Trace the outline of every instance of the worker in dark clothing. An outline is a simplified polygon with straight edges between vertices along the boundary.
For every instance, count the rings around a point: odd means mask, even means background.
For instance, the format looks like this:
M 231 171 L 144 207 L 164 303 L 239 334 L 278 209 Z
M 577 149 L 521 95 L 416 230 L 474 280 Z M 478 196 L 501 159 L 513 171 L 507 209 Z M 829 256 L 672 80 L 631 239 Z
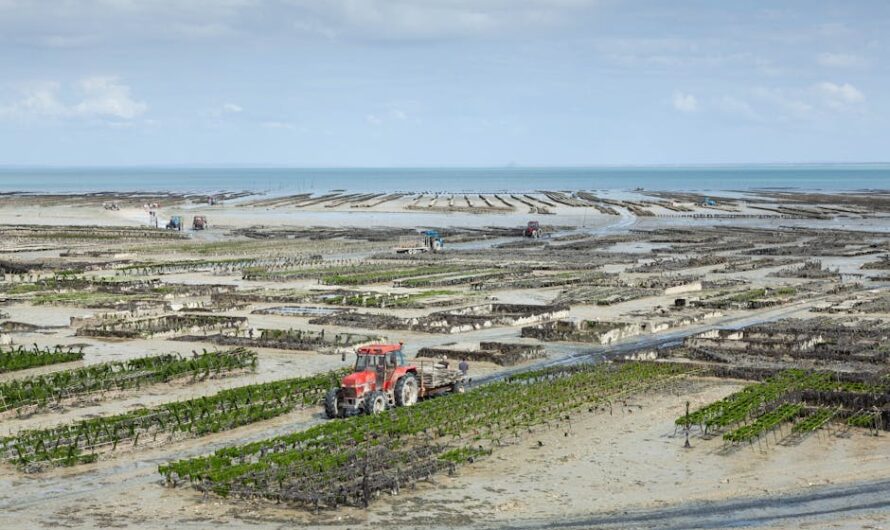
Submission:
M 458 367 L 462 374 L 462 375 L 466 376 L 468 372 L 469 368 L 469 364 L 465 358 L 463 358 L 460 362 Z

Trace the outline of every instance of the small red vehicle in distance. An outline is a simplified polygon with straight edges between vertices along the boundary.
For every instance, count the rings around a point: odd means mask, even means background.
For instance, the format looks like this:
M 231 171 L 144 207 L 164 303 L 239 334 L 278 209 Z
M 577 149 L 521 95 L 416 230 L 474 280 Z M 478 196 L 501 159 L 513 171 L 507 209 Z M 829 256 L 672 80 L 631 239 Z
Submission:
M 529 221 L 523 233 L 524 237 L 537 238 L 541 237 L 541 229 L 539 221 Z

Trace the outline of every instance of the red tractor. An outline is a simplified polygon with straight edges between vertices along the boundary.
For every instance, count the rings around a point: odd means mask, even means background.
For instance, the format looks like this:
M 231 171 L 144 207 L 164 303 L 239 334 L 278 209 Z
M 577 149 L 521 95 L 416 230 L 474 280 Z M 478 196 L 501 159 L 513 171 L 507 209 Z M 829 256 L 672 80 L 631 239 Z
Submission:
M 541 229 L 540 225 L 538 221 L 529 221 L 523 235 L 526 237 L 535 238 L 541 237 Z
M 344 377 L 339 388 L 330 389 L 325 396 L 325 411 L 328 418 L 340 418 L 356 414 L 378 414 L 391 407 L 411 406 L 420 399 L 434 394 L 463 391 L 463 376 L 459 370 L 449 370 L 445 365 L 429 366 L 408 364 L 402 351 L 402 343 L 397 344 L 375 344 L 359 348 L 356 352 L 357 356 L 353 373 Z

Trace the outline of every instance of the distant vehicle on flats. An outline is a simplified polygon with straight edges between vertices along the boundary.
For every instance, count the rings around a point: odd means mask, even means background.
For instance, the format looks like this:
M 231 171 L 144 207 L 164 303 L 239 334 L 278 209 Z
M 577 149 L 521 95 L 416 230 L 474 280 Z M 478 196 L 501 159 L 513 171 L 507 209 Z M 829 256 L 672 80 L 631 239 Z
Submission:
M 401 253 L 414 254 L 428 252 L 436 253 L 444 250 L 444 240 L 439 234 L 438 230 L 427 230 L 416 236 L 404 236 L 400 238 L 399 244 L 395 249 L 396 253 Z
M 181 231 L 183 226 L 183 220 L 182 216 L 172 216 L 166 225 L 166 229 L 171 230 Z

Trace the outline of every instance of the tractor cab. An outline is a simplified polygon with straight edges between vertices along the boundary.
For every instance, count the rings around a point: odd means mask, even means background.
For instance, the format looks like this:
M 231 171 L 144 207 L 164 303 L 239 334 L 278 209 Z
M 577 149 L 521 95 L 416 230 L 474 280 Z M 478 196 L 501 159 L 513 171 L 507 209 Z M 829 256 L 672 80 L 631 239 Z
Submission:
M 356 374 L 370 371 L 375 373 L 375 385 L 377 389 L 387 389 L 389 385 L 387 383 L 397 368 L 405 366 L 406 362 L 404 355 L 401 349 L 401 344 L 389 344 L 387 345 L 375 345 L 363 347 L 358 349 L 354 368 Z
M 359 372 L 367 370 L 376 370 L 378 366 L 383 366 L 389 368 L 394 368 L 398 366 L 404 366 L 406 362 L 400 343 L 391 345 L 377 345 L 358 348 L 354 371 Z
M 437 230 L 427 230 L 423 232 L 424 246 L 431 252 L 438 252 L 444 249 L 444 239 L 442 238 Z

